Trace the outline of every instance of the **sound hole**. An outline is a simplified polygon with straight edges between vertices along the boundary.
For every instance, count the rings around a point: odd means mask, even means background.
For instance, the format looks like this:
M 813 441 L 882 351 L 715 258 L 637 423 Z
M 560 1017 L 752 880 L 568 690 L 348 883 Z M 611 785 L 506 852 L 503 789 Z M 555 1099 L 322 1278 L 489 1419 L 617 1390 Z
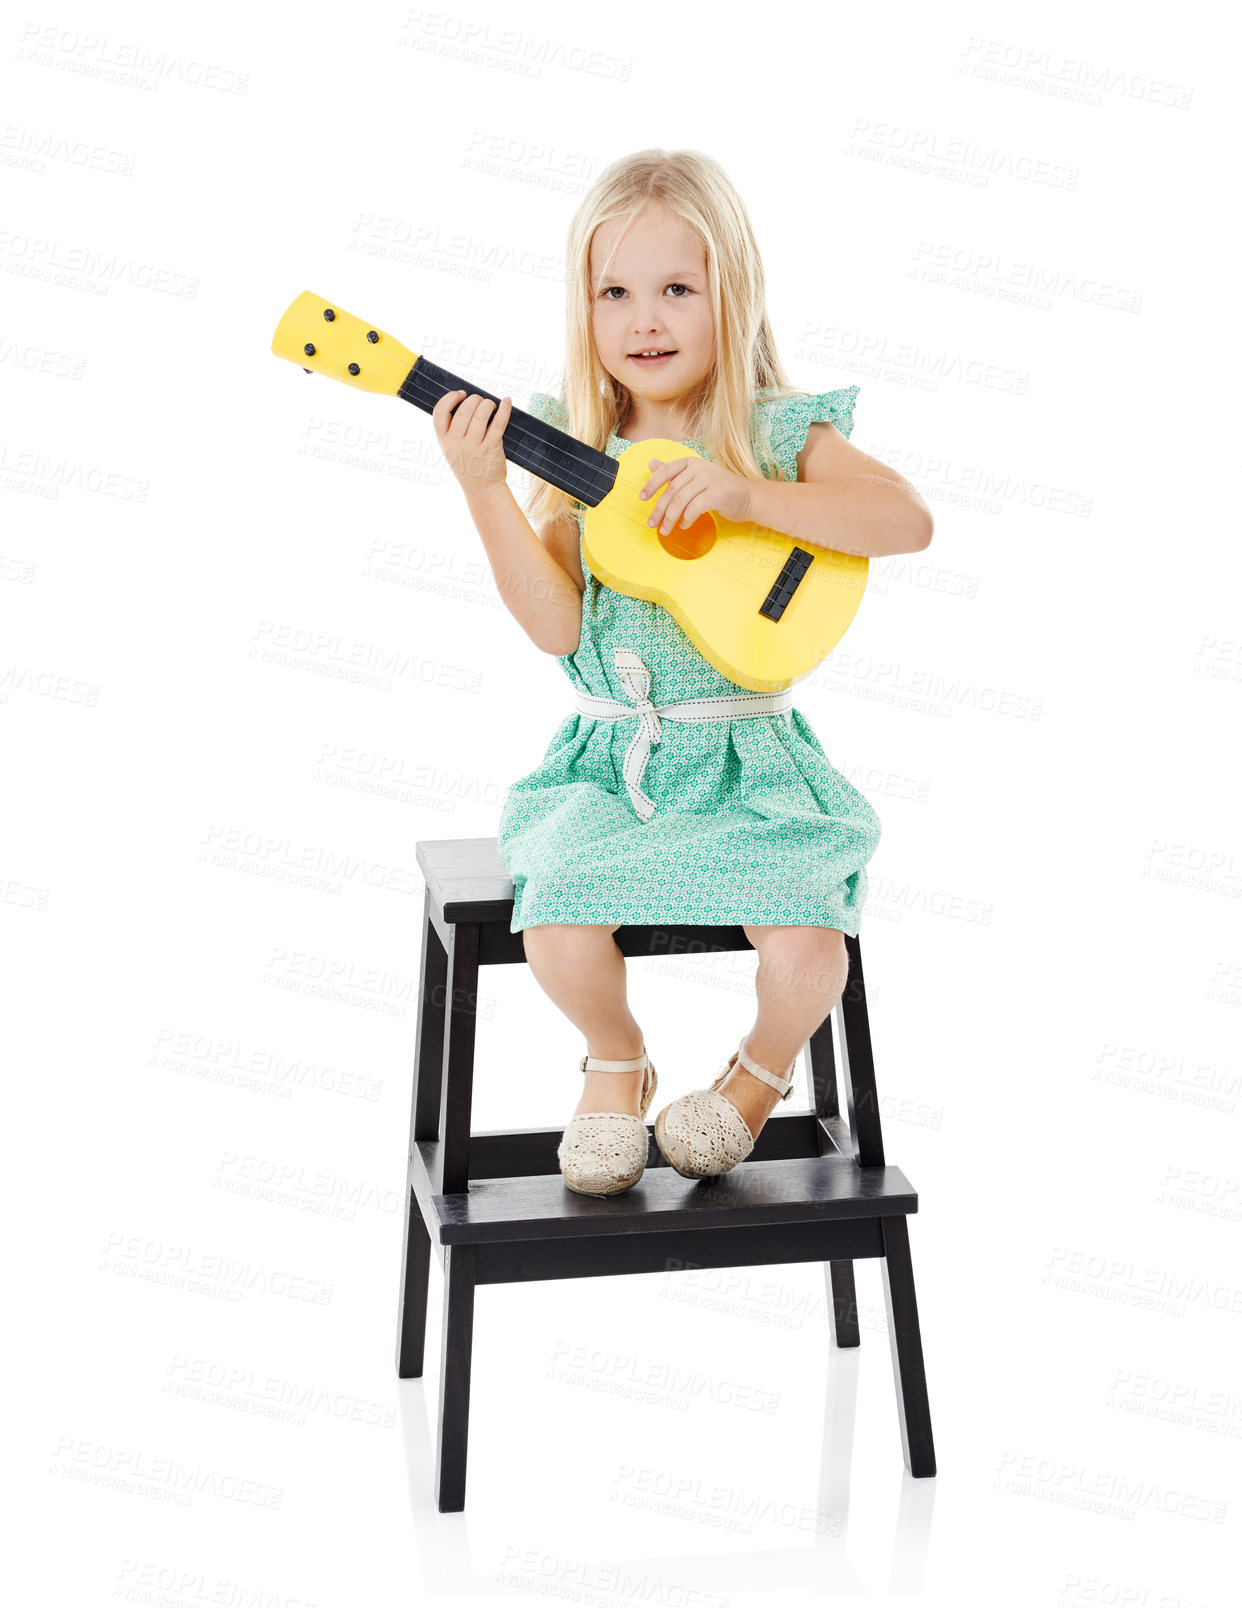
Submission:
M 701 558 L 711 549 L 717 538 L 717 529 L 710 513 L 704 513 L 698 517 L 690 527 L 684 529 L 679 526 L 667 534 L 657 533 L 661 546 L 671 556 L 677 559 L 692 560 Z

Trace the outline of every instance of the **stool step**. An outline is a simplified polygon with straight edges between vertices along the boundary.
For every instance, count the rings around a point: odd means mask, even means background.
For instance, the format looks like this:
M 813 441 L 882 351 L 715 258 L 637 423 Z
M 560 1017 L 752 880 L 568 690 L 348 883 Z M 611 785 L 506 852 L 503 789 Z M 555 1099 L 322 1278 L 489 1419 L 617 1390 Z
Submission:
M 918 1196 L 901 1170 L 893 1165 L 863 1168 L 846 1156 L 826 1155 L 742 1163 L 714 1180 L 689 1180 L 669 1167 L 649 1168 L 638 1184 L 614 1197 L 598 1199 L 570 1191 L 559 1174 L 473 1180 L 468 1191 L 424 1197 L 434 1212 L 440 1245 L 484 1244 L 507 1240 L 569 1238 L 642 1232 L 828 1222 L 916 1213 Z M 433 1159 L 434 1145 L 419 1145 L 424 1165 Z

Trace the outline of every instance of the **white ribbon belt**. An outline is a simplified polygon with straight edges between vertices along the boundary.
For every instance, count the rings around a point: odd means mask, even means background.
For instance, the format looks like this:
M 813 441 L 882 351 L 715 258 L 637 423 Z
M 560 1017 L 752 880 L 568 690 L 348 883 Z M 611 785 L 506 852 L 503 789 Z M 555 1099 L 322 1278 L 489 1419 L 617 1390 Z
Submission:
M 616 647 L 613 654 L 616 671 L 631 701 L 626 703 L 589 694 L 575 687 L 575 707 L 578 712 L 597 719 L 612 720 L 638 717 L 639 725 L 624 754 L 623 775 L 633 808 L 645 822 L 654 814 L 656 805 L 639 787 L 653 743 L 661 741 L 661 718 L 699 723 L 738 718 L 760 717 L 787 711 L 793 707 L 793 688 L 770 693 L 746 693 L 708 697 L 655 706 L 649 701 L 650 673 L 639 655 L 631 649 Z

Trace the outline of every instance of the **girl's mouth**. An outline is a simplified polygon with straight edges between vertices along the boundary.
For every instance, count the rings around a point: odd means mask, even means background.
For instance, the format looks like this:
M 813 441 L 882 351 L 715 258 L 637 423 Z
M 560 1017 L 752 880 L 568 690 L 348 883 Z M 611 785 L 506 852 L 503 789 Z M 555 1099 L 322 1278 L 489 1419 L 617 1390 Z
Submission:
M 630 360 L 641 366 L 659 366 L 671 359 L 676 353 L 676 349 L 666 351 L 661 351 L 657 356 L 648 356 L 637 354 L 630 354 Z

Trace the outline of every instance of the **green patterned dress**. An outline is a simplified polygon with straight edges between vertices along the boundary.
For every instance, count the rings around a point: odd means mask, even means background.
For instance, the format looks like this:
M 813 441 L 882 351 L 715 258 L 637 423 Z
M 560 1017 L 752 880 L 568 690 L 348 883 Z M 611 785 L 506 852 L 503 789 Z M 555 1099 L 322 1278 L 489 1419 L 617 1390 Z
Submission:
M 621 768 L 640 718 L 605 719 L 574 712 L 559 723 L 539 765 L 508 788 L 497 830 L 498 851 L 515 884 L 512 932 L 540 924 L 804 925 L 834 927 L 856 937 L 867 890 L 866 864 L 877 848 L 882 825 L 870 801 L 833 767 L 805 716 L 795 707 L 781 713 L 696 723 L 662 719 L 642 776 L 642 790 L 656 807 L 645 819 L 632 803 Z M 558 659 L 574 688 L 608 699 L 633 701 L 613 656 L 618 647 L 636 652 L 650 675 L 649 701 L 658 705 L 744 691 L 708 663 L 666 608 L 608 588 L 591 573 L 583 553 L 582 631 L 578 648 Z M 752 406 L 752 440 L 758 461 L 770 479 L 796 480 L 796 459 L 813 421 L 830 421 L 848 438 L 857 385 L 842 390 L 781 399 L 757 391 Z M 568 413 L 558 399 L 536 391 L 527 408 L 532 415 L 566 429 Z M 605 450 L 617 458 L 633 443 L 613 434 Z M 710 459 L 705 441 L 683 443 Z

